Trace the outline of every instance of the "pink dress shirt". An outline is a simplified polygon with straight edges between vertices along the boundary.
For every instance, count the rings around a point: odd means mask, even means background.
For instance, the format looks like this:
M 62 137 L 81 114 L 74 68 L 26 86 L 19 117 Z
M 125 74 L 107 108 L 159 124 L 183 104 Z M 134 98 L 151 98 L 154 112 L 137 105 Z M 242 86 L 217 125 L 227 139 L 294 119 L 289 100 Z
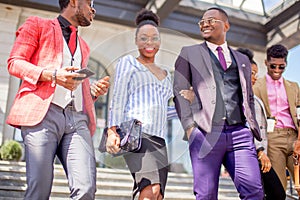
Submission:
M 288 100 L 282 77 L 278 80 L 273 80 L 267 73 L 266 77 L 267 89 L 269 103 L 270 107 L 271 115 L 275 117 L 277 121 L 276 125 L 274 126 L 277 128 L 291 128 L 295 129 L 294 123 L 290 113 Z

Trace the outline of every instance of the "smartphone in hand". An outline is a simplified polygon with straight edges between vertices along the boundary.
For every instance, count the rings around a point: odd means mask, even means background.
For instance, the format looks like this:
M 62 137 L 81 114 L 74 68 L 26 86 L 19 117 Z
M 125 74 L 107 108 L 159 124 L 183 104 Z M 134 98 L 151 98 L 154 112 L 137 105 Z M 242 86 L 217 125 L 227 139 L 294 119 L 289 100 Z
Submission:
M 94 72 L 87 68 L 83 68 L 74 72 L 81 74 L 85 74 L 85 76 L 83 77 L 75 77 L 72 79 L 77 80 L 82 80 L 91 76 L 95 74 Z

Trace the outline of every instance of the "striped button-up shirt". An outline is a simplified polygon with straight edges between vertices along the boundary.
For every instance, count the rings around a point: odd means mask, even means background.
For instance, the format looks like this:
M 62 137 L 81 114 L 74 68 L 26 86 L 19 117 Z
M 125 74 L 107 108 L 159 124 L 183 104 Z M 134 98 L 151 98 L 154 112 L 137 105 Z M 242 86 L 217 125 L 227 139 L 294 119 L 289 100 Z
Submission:
M 267 138 L 267 117 L 263 102 L 256 96 L 254 96 L 255 114 L 256 119 L 258 123 L 260 130 L 262 141 L 255 140 L 256 149 L 258 149 L 262 147 L 264 148 L 264 153 L 268 154 L 267 153 L 267 145 L 268 147 Z
M 108 123 L 109 127 L 119 125 L 123 122 L 132 119 L 137 119 L 142 122 L 142 132 L 164 138 L 167 130 L 167 119 L 168 101 L 172 96 L 172 83 L 170 74 L 167 69 L 167 76 L 162 80 L 158 80 L 156 76 L 140 63 L 133 56 L 129 55 L 120 59 L 116 67 L 113 95 L 109 113 L 109 121 Z

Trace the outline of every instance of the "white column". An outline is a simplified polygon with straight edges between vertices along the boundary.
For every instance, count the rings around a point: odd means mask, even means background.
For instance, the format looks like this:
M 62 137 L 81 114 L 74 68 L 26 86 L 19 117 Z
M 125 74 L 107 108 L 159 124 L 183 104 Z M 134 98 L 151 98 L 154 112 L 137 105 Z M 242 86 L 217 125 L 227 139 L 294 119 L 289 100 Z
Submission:
M 7 61 L 11 49 L 15 39 L 15 34 L 17 27 L 19 23 L 19 17 L 21 12 L 21 8 L 13 6 L 6 4 L 0 4 L 0 27 L 2 27 L 0 30 L 0 41 L 1 45 L 0 52 L 0 95 L 0 146 L 5 140 L 13 138 L 14 128 L 7 126 L 5 122 L 6 116 L 10 108 L 18 88 L 20 82 L 17 78 L 13 78 L 9 76 L 7 69 Z

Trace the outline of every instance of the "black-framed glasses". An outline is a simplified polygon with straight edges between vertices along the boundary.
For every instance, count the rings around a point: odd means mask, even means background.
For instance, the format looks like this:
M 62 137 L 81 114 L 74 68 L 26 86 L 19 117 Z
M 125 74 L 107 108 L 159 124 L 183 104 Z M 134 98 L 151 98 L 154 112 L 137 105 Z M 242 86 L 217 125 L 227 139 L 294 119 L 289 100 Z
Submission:
M 205 22 L 206 23 L 210 25 L 213 25 L 217 22 L 222 22 L 224 21 L 217 19 L 213 18 L 209 18 L 207 19 L 203 19 L 198 22 L 198 24 L 200 27 L 204 26 Z
M 276 69 L 278 65 L 278 69 L 280 70 L 284 70 L 286 66 L 283 64 L 279 65 L 273 64 L 271 64 L 269 65 L 271 69 Z
M 160 37 L 158 36 L 150 37 L 140 36 L 142 37 L 138 37 L 138 40 L 144 43 L 146 43 L 150 41 L 155 42 L 159 42 L 160 41 Z

